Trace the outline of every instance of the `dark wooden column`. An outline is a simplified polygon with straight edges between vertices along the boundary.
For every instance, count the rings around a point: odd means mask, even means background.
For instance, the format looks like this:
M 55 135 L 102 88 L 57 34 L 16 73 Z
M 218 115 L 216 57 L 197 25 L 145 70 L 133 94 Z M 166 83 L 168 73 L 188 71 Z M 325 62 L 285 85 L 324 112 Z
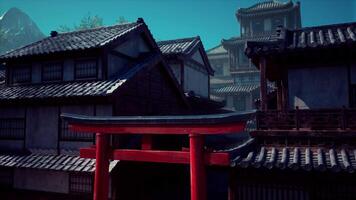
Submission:
M 282 94 L 283 92 L 281 80 L 277 80 L 276 82 L 277 90 L 277 109 L 279 110 L 283 110 L 283 97 L 282 97 L 283 95 Z
M 288 108 L 288 82 L 286 79 L 284 79 L 281 81 L 282 95 L 282 110 L 287 110 Z
M 260 88 L 261 107 L 262 112 L 263 111 L 267 110 L 267 87 L 266 70 L 266 59 L 263 57 L 262 57 L 259 64 L 260 66 L 260 81 L 261 87 L 260 85 L 261 90 Z

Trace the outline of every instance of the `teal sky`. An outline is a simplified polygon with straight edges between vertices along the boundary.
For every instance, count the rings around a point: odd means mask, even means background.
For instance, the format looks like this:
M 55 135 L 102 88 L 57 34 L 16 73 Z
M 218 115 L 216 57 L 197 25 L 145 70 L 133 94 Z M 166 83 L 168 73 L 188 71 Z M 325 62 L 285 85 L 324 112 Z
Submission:
M 98 15 L 103 18 L 105 25 L 111 25 L 117 20 L 119 16 L 123 16 L 130 21 L 134 21 L 139 17 L 143 17 L 148 25 L 156 40 L 163 40 L 200 35 L 206 49 L 212 48 L 220 42 L 222 38 L 228 38 L 239 34 L 238 24 L 235 15 L 236 10 L 241 7 L 247 7 L 262 0 L 55 0 L 0 0 L 0 14 L 12 7 L 18 7 L 29 15 L 37 24 L 44 34 L 48 35 L 51 30 L 57 29 L 59 25 L 72 25 L 79 22 L 81 18 L 90 12 L 93 15 Z M 356 0 L 300 0 L 302 7 L 302 22 L 303 26 L 311 26 L 356 21 Z

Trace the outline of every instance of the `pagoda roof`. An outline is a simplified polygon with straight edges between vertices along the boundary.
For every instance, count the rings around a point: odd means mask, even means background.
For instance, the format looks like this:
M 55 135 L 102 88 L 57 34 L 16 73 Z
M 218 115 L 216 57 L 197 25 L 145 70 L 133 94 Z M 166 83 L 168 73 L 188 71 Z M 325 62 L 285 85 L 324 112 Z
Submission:
M 237 10 L 236 15 L 238 18 L 243 17 L 252 17 L 261 15 L 272 14 L 278 12 L 282 12 L 289 11 L 293 9 L 298 8 L 300 5 L 299 1 L 295 4 L 290 0 L 286 2 L 282 2 L 277 0 L 271 0 L 273 1 L 269 1 L 261 2 L 247 8 L 241 8 Z
M 307 53 L 307 50 L 314 51 L 314 50 L 342 48 L 348 47 L 356 45 L 356 22 L 351 23 L 346 23 L 329 25 L 310 27 L 303 28 L 299 29 L 290 30 L 282 27 L 277 29 L 277 36 L 273 37 L 266 41 L 247 41 L 246 46 L 245 52 L 248 57 L 253 58 L 257 58 L 261 56 L 269 55 L 274 54 L 291 53 L 296 52 Z

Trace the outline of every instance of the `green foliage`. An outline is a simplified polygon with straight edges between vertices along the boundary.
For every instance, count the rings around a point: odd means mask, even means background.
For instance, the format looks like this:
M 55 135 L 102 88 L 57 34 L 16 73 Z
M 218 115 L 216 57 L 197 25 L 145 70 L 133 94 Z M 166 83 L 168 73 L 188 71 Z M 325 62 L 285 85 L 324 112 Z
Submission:
M 79 24 L 79 25 L 74 24 L 72 28 L 66 25 L 60 25 L 58 29 L 56 30 L 59 32 L 68 32 L 72 31 L 83 30 L 87 29 L 100 27 L 103 26 L 103 19 L 97 15 L 93 16 L 89 13 L 87 15 L 82 18 Z
M 103 19 L 97 15 L 94 15 L 94 16 L 89 13 L 87 15 L 83 17 L 78 25 L 75 24 L 71 27 L 67 25 L 60 25 L 57 29 L 58 32 L 68 32 L 72 31 L 83 30 L 100 27 L 103 26 Z M 118 16 L 120 17 L 116 20 L 116 24 L 124 24 L 130 22 L 123 16 Z
M 79 25 L 74 27 L 75 30 L 83 30 L 87 29 L 100 27 L 103 26 L 103 19 L 97 15 L 93 16 L 90 15 L 90 12 L 88 15 L 83 17 Z
M 128 23 L 128 20 L 126 19 L 124 18 L 126 17 L 120 16 L 117 20 L 117 24 L 123 24 Z

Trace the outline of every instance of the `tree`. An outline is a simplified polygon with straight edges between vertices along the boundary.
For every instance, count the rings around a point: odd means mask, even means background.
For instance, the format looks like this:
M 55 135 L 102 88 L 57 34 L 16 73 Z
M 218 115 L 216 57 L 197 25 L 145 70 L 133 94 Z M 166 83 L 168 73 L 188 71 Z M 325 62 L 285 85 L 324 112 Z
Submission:
M 77 26 L 75 26 L 75 30 L 83 30 L 93 28 L 95 28 L 103 26 L 103 19 L 97 15 L 93 16 L 89 15 L 91 14 L 89 12 L 88 15 L 83 17 L 81 20 L 80 24 Z
M 128 20 L 125 19 L 125 17 L 121 16 L 117 19 L 117 24 L 123 24 L 128 23 Z
M 58 29 L 56 30 L 59 32 L 68 32 L 72 31 L 83 30 L 87 29 L 100 27 L 103 26 L 103 19 L 97 15 L 93 16 L 89 13 L 87 15 L 82 18 L 79 24 L 79 25 L 74 24 L 72 28 L 66 25 L 60 25 Z

